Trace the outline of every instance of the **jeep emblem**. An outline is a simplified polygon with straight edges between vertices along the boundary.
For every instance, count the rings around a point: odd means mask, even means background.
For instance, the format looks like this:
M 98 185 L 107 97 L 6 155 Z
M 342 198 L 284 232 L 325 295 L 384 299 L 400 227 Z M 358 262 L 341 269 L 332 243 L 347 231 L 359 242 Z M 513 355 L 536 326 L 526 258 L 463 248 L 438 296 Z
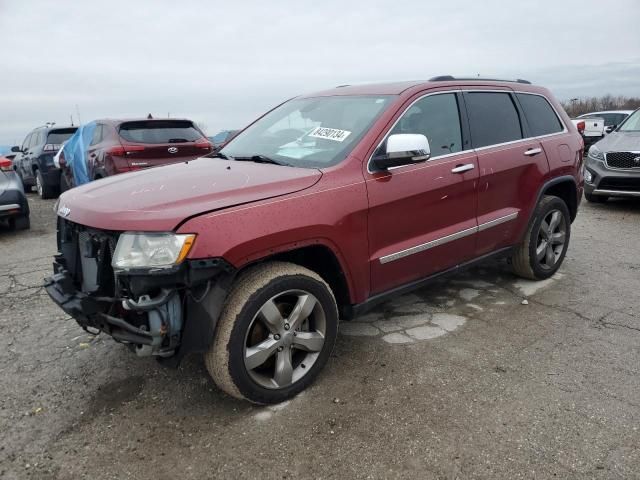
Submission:
M 65 205 L 63 205 L 63 206 L 59 208 L 58 213 L 61 216 L 66 218 L 67 217 L 68 217 L 71 212 L 71 209 Z
M 173 154 L 178 152 L 178 148 L 176 147 L 169 147 L 168 150 L 169 153 Z

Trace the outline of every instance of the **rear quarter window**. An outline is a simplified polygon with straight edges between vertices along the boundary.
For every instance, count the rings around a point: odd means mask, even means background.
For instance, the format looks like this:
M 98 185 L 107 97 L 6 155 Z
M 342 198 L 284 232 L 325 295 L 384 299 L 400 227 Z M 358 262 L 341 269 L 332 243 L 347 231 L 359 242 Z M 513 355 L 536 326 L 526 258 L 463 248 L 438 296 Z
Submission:
M 532 136 L 541 136 L 560 132 L 564 130 L 563 126 L 555 112 L 549 103 L 544 97 L 539 95 L 518 93 L 517 97 L 523 110 Z
M 517 110 L 509 93 L 493 92 L 466 92 L 465 99 L 469 121 L 473 147 L 478 148 L 518 140 L 523 138 L 520 120 Z
M 203 137 L 202 133 L 189 121 L 161 120 L 152 120 L 150 121 L 135 121 L 122 123 L 119 128 L 119 135 L 126 141 L 131 142 L 153 144 L 180 143 L 193 142 Z

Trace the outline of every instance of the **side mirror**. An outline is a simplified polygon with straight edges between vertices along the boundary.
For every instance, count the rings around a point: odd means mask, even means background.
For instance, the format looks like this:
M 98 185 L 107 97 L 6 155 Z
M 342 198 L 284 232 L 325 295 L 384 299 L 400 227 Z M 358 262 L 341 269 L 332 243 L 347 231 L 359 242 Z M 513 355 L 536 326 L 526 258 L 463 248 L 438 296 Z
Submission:
M 610 133 L 616 129 L 617 127 L 617 125 L 611 125 L 607 127 L 606 126 L 605 131 L 606 133 Z
M 21 152 L 21 148 L 18 146 L 15 146 L 11 147 L 11 152 L 15 153 L 19 153 Z
M 373 163 L 378 170 L 386 170 L 392 167 L 407 165 L 427 161 L 430 157 L 430 148 L 428 140 L 426 136 L 421 134 L 393 134 L 387 138 L 385 154 L 376 156 L 372 159 Z

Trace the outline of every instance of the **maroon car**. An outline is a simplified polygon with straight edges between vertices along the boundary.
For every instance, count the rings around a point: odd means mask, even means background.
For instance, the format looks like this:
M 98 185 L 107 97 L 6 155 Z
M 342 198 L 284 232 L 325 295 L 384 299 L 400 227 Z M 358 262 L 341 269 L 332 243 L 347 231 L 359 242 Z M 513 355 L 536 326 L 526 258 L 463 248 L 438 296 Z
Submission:
M 549 91 L 526 82 L 438 77 L 430 81 L 343 87 L 291 99 L 264 115 L 237 135 L 218 154 L 218 161 L 205 158 L 88 184 L 63 194 L 59 201 L 59 254 L 55 257 L 54 274 L 44 283 L 49 296 L 87 330 L 105 332 L 140 355 L 154 355 L 164 363 L 175 364 L 187 353 L 201 352 L 214 381 L 228 394 L 259 403 L 281 402 L 308 386 L 327 362 L 337 335 L 338 319 L 348 320 L 390 297 L 423 286 L 437 277 L 494 256 L 508 256 L 517 275 L 536 280 L 550 278 L 564 261 L 583 190 L 583 142 L 574 125 Z
M 91 136 L 82 143 L 81 159 L 74 157 L 74 161 L 84 161 L 83 176 L 79 179 L 75 168 L 70 167 L 69 159 L 63 148 L 59 158 L 59 163 L 63 173 L 62 186 L 63 190 L 79 184 L 117 174 L 151 167 L 190 160 L 212 152 L 212 145 L 205 135 L 192 121 L 184 119 L 152 119 L 130 120 L 103 119 L 90 122 L 84 129 L 91 128 Z M 77 135 L 82 135 L 81 130 Z

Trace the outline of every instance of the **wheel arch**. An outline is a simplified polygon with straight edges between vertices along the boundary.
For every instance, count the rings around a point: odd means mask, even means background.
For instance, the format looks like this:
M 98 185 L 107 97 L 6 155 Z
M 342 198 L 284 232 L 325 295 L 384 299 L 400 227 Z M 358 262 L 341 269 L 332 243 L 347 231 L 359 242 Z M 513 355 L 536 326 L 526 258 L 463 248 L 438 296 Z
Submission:
M 353 287 L 350 282 L 347 270 L 339 255 L 335 250 L 325 243 L 318 241 L 312 244 L 290 246 L 290 248 L 275 252 L 240 266 L 240 271 L 260 263 L 275 261 L 289 262 L 306 268 L 317 273 L 332 288 L 341 316 L 345 313 L 353 302 Z
M 576 219 L 579 202 L 578 201 L 578 188 L 575 178 L 571 176 L 564 176 L 553 179 L 545 184 L 537 200 L 536 204 L 538 204 L 543 195 L 551 195 L 562 199 L 566 204 L 569 210 L 572 222 Z

